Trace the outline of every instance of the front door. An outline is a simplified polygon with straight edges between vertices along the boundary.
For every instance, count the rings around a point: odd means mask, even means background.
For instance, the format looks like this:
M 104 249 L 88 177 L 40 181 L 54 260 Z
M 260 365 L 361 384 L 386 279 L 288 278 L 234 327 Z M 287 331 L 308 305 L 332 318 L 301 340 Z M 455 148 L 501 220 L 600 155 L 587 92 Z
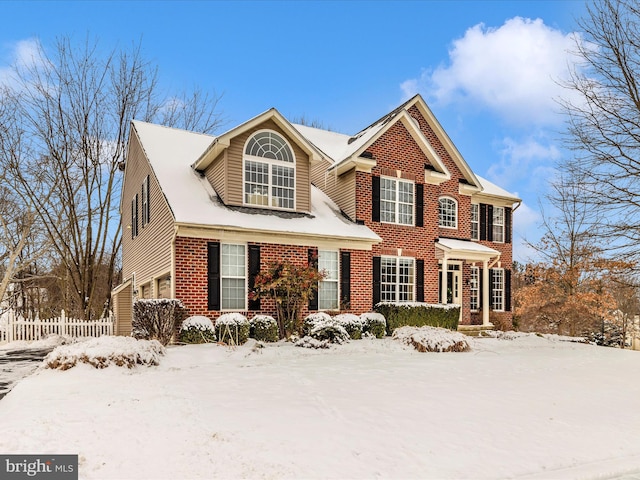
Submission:
M 440 292 L 439 297 L 440 303 L 455 304 L 462 305 L 461 290 L 461 266 L 458 264 L 448 264 L 447 281 L 447 298 L 445 303 L 442 298 L 442 272 L 440 269 L 439 284 L 438 291 Z

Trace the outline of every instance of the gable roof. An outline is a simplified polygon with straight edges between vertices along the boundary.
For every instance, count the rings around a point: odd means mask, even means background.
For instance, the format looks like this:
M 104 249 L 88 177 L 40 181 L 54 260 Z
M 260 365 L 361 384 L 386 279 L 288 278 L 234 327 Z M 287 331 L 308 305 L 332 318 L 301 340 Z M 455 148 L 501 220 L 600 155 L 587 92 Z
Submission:
M 329 197 L 314 186 L 311 187 L 311 215 L 283 213 L 252 208 L 237 208 L 224 205 L 207 179 L 191 167 L 211 145 L 215 137 L 133 120 L 132 124 L 156 178 L 172 212 L 176 223 L 190 226 L 213 227 L 236 230 L 271 232 L 347 239 L 372 243 L 380 242 L 381 238 L 367 227 L 352 222 L 343 216 L 339 209 Z
M 272 120 L 298 144 L 302 150 L 309 155 L 309 158 L 312 163 L 319 161 L 323 157 L 322 153 L 293 127 L 291 123 L 274 108 L 272 108 L 264 112 L 216 137 L 213 136 L 210 144 L 193 163 L 193 168 L 197 170 L 204 170 L 218 155 L 223 150 L 229 147 L 231 139 L 263 123 L 268 120 Z

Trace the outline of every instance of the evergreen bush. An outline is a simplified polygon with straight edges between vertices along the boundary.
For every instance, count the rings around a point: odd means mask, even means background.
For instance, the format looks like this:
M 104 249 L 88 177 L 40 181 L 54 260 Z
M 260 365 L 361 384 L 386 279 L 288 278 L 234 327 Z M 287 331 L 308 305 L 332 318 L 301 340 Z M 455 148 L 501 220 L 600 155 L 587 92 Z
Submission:
M 259 341 L 272 342 L 277 342 L 279 339 L 279 333 L 277 321 L 272 316 L 264 315 L 255 315 L 250 321 L 250 337 Z
M 339 314 L 334 317 L 334 320 L 346 330 L 350 338 L 350 339 L 362 339 L 363 327 L 360 317 L 356 315 L 348 313 Z
M 375 305 L 375 311 L 381 314 L 386 318 L 387 326 L 387 334 L 392 334 L 395 329 L 404 326 L 428 326 L 444 328 L 456 331 L 459 323 L 460 305 L 425 304 L 427 303 L 391 303 L 383 302 Z
M 245 316 L 239 313 L 226 313 L 217 318 L 215 324 L 215 333 L 218 341 L 230 345 L 242 345 L 248 340 L 250 331 L 250 326 L 249 322 Z
M 331 322 L 332 318 L 330 315 L 324 312 L 317 312 L 308 315 L 303 321 L 302 330 L 302 336 L 308 336 L 313 328 L 320 323 L 326 323 Z
M 386 327 L 387 323 L 385 318 L 382 314 L 375 312 L 366 312 L 368 313 L 363 313 L 360 317 L 362 325 L 363 333 L 368 333 L 373 336 L 379 339 L 384 337 L 386 334 Z
M 215 330 L 212 322 L 208 317 L 200 316 L 193 316 L 186 319 L 183 323 L 180 329 L 179 338 L 180 342 L 185 343 L 193 343 L 197 344 L 204 343 L 211 343 L 216 341 Z

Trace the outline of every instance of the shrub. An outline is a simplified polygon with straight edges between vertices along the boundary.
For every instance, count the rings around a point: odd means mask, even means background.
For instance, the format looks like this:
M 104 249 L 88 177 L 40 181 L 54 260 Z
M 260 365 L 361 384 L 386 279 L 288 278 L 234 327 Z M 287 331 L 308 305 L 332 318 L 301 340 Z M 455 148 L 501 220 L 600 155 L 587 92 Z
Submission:
M 341 344 L 345 343 L 349 341 L 349 335 L 344 327 L 332 320 L 330 323 L 320 323 L 311 329 L 309 336 L 317 340 L 325 340 L 330 343 Z
M 245 343 L 249 339 L 250 326 L 248 321 L 245 316 L 239 313 L 226 313 L 217 318 L 215 324 L 215 334 L 219 341 L 231 345 L 240 345 Z
M 432 327 L 414 327 L 406 326 L 394 330 L 392 338 L 413 347 L 420 352 L 462 352 L 470 350 L 470 346 L 465 335 L 458 332 L 453 332 L 447 329 Z
M 387 326 L 387 334 L 391 334 L 395 329 L 404 326 L 417 326 L 415 327 L 428 326 L 446 328 L 450 330 L 457 330 L 459 319 L 460 309 L 460 305 L 451 305 L 416 303 L 388 303 L 384 302 L 375 305 L 375 311 L 381 314 L 386 318 Z
M 309 336 L 305 336 L 295 341 L 294 346 L 306 348 L 323 349 L 330 348 L 330 342 L 326 340 L 318 340 Z
M 186 319 L 181 326 L 179 336 L 179 340 L 184 343 L 210 343 L 216 341 L 215 330 L 212 322 L 208 317 L 200 316 L 193 316 Z
M 64 370 L 70 369 L 79 363 L 85 363 L 97 368 L 105 368 L 111 365 L 122 366 L 132 368 L 138 365 L 159 365 L 160 356 L 165 354 L 165 348 L 156 340 L 137 340 L 130 337 L 103 336 L 85 341 L 57 347 L 45 357 L 44 362 L 45 368 Z
M 259 341 L 276 342 L 279 340 L 279 334 L 277 322 L 273 317 L 265 315 L 255 315 L 250 321 L 250 337 Z
M 133 307 L 132 330 L 132 336 L 137 339 L 156 339 L 163 345 L 167 345 L 171 340 L 177 327 L 186 315 L 186 310 L 181 301 L 176 299 L 142 299 L 134 302 Z
M 346 313 L 344 314 L 335 315 L 334 320 L 346 330 L 348 334 L 351 339 L 362 339 L 363 327 L 361 320 L 359 316 L 352 314 Z
M 367 313 L 363 313 L 360 317 L 362 325 L 363 330 L 363 334 L 367 333 L 378 338 L 383 338 L 386 334 L 386 327 L 387 323 L 385 318 L 382 314 L 375 312 L 369 312 Z
M 318 312 L 310 314 L 304 319 L 302 327 L 302 332 L 303 336 L 308 336 L 313 328 L 320 323 L 324 323 L 331 322 L 332 318 L 330 315 L 324 312 Z

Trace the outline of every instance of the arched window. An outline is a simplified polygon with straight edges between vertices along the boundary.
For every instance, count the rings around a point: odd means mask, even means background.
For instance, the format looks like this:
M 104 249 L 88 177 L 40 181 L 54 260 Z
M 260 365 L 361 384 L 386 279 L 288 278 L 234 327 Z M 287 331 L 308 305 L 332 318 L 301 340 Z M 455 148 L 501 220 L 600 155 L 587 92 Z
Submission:
M 295 209 L 295 157 L 289 145 L 284 138 L 275 132 L 267 130 L 261 130 L 250 137 L 245 146 L 244 153 L 244 204 L 289 209 Z
M 457 201 L 452 198 L 448 197 L 441 197 L 439 200 L 439 226 L 446 228 L 457 228 L 457 214 L 458 206 Z

